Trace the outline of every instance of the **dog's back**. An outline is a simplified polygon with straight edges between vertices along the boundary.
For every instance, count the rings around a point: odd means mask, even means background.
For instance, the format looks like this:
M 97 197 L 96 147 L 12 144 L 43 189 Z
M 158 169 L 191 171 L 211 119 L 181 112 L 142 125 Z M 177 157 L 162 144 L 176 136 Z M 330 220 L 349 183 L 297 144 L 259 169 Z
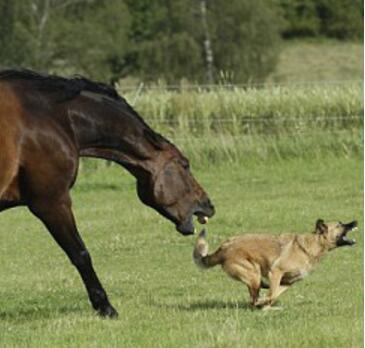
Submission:
M 200 268 L 209 268 L 219 264 L 230 274 L 231 265 L 241 264 L 243 261 L 256 264 L 260 267 L 262 274 L 266 276 L 267 272 L 275 261 L 279 256 L 284 245 L 287 244 L 290 238 L 284 238 L 267 235 L 246 235 L 233 237 L 222 243 L 222 245 L 213 253 L 209 255 L 208 252 L 208 244 L 206 240 L 206 232 L 203 230 L 200 234 L 196 242 L 193 254 L 194 261 Z

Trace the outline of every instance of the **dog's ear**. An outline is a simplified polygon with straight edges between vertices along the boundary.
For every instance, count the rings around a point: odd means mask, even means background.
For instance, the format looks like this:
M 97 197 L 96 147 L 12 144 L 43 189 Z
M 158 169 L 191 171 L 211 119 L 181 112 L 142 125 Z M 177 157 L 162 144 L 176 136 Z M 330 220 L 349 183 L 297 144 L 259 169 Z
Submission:
M 318 234 L 322 234 L 326 232 L 327 232 L 328 228 L 329 227 L 325 224 L 323 219 L 318 219 L 316 222 L 315 228 L 315 232 Z

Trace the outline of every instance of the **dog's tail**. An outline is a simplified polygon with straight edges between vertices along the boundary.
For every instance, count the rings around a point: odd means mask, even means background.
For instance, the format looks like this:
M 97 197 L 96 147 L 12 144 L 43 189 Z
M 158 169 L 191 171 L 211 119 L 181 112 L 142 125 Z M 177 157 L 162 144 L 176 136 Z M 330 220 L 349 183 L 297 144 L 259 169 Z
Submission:
M 220 252 L 219 254 L 220 249 L 217 250 L 217 251 L 210 255 L 208 255 L 208 244 L 206 240 L 206 231 L 202 230 L 199 235 L 197 239 L 193 253 L 193 259 L 197 266 L 204 269 L 209 268 L 221 263 Z

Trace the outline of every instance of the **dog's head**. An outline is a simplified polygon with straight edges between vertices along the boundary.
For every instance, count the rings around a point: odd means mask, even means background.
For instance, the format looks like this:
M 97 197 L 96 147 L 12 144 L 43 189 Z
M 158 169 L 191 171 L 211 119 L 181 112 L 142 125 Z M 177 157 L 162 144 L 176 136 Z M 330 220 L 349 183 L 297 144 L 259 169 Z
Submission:
M 353 230 L 357 230 L 357 221 L 353 221 L 349 223 L 335 222 L 325 223 L 323 219 L 318 219 L 315 228 L 315 232 L 323 237 L 327 245 L 330 250 L 338 247 L 345 246 L 350 246 L 355 244 L 355 240 L 351 239 L 347 237 L 347 233 Z

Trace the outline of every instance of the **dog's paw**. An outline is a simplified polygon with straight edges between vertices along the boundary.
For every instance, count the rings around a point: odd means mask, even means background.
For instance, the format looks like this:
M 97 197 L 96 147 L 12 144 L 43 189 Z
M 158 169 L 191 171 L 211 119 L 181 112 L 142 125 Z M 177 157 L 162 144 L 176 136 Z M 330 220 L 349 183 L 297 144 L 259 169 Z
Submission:
M 259 309 L 260 309 L 265 306 L 268 306 L 270 301 L 269 300 L 268 298 L 264 297 L 259 299 L 254 303 L 254 305 L 255 307 Z
M 261 310 L 264 311 L 276 311 L 283 310 L 283 307 L 276 306 L 266 305 L 267 306 L 263 306 Z

